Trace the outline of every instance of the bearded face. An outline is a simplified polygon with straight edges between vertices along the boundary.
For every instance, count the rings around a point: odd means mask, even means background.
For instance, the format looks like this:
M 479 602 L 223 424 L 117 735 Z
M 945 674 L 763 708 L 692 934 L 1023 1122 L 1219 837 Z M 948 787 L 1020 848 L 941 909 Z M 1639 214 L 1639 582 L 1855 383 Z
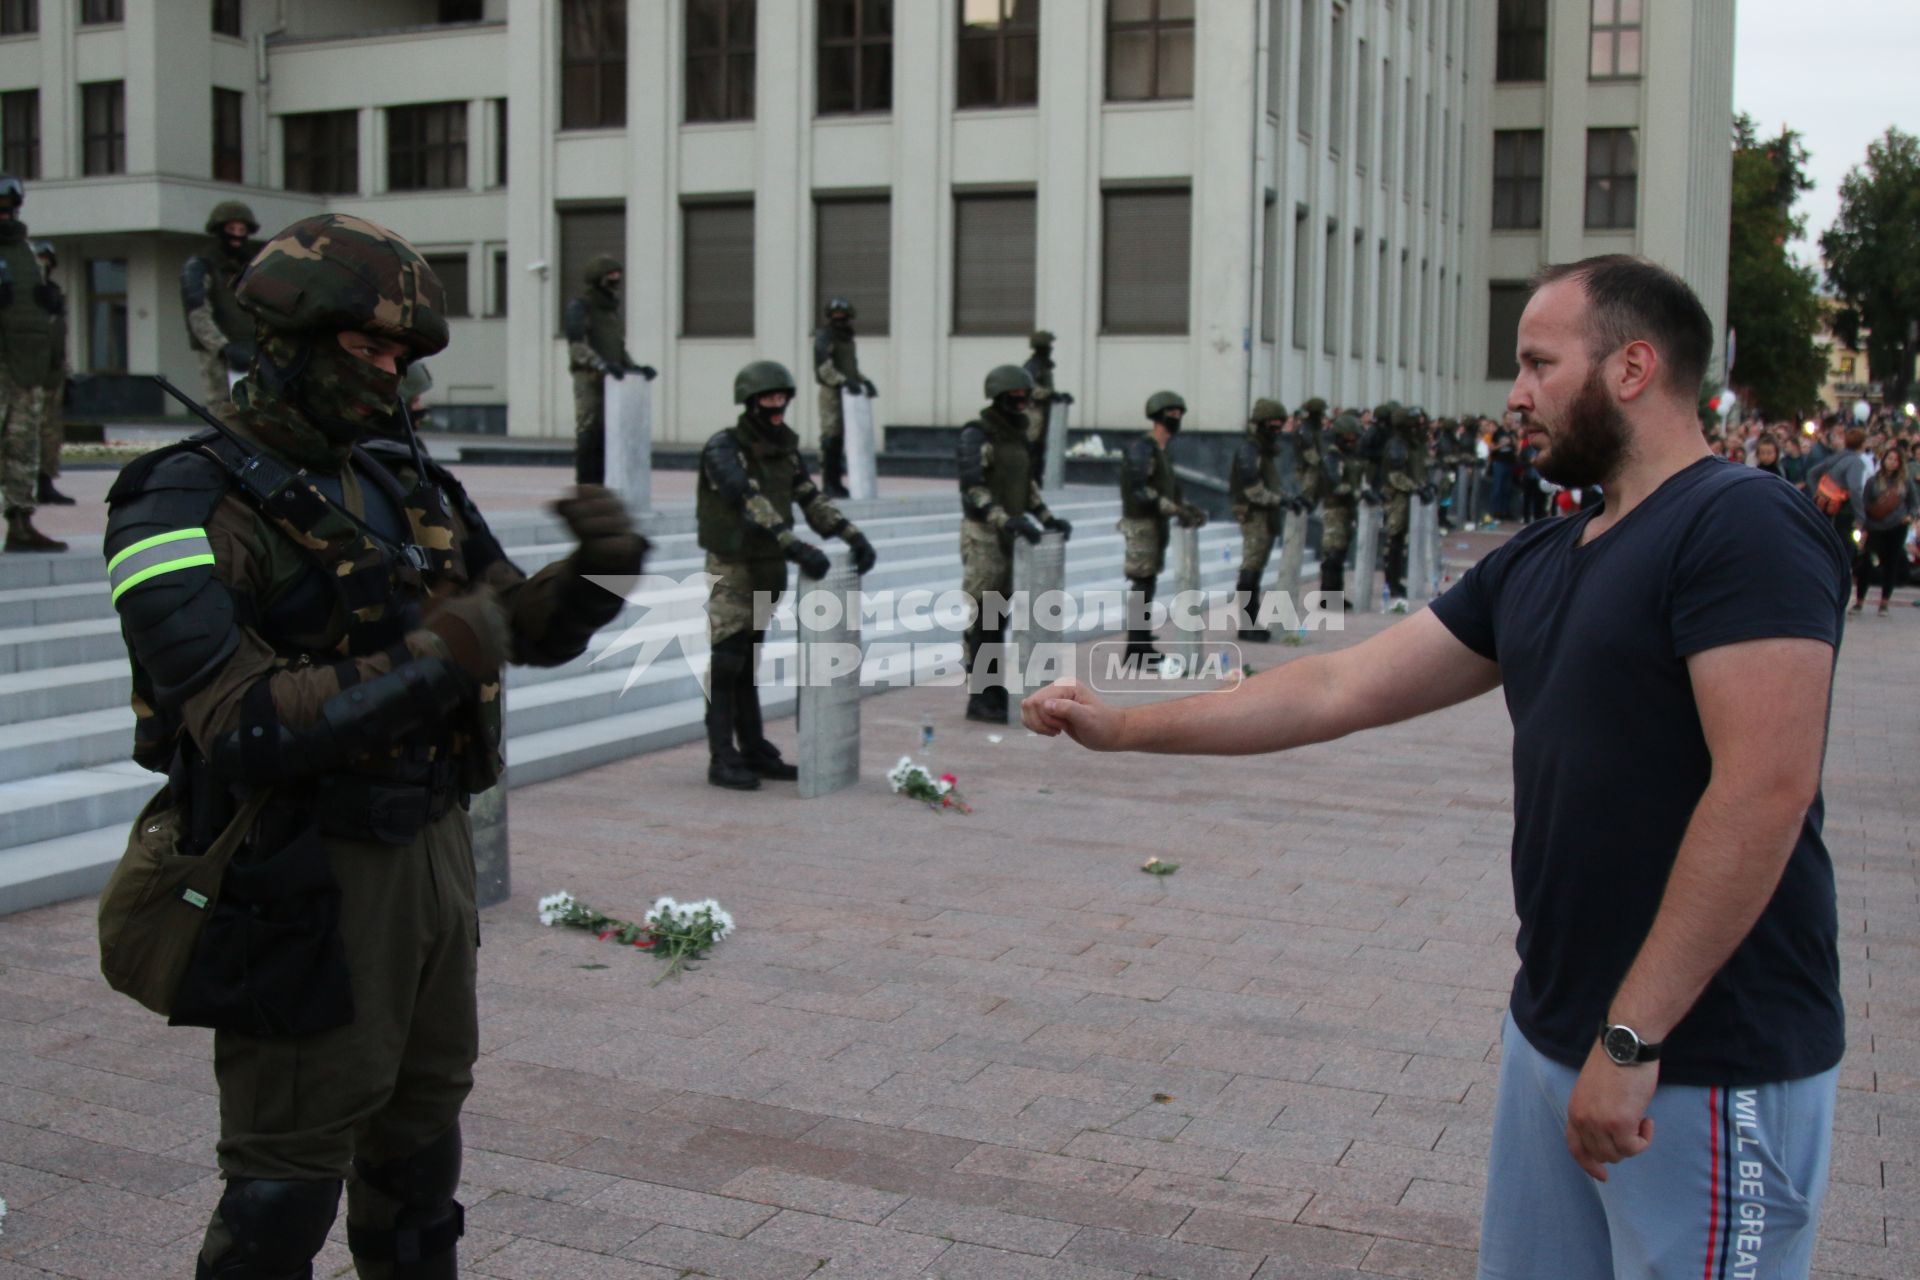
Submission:
M 1550 482 L 1570 488 L 1609 484 L 1617 477 L 1628 456 L 1630 437 L 1624 413 L 1608 392 L 1601 364 L 1593 364 L 1575 397 L 1555 412 L 1537 404 L 1535 410 L 1521 415 L 1523 423 L 1536 444 L 1545 436 L 1543 451 L 1534 460 L 1535 469 Z

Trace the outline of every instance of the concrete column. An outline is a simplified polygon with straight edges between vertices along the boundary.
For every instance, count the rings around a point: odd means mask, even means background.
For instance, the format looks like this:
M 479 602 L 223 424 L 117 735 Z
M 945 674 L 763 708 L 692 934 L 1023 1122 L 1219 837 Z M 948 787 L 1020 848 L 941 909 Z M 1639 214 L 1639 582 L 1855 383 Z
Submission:
M 667 4 L 630 4 L 628 22 L 627 142 L 631 180 L 626 193 L 626 287 L 623 291 L 629 350 L 638 362 L 658 367 L 668 379 L 675 375 L 673 349 L 677 325 L 679 226 L 671 178 L 679 156 L 679 108 L 683 69 L 680 56 L 683 6 Z M 657 385 L 653 407 L 664 417 L 671 417 L 670 397 Z
M 801 576 L 796 612 L 800 658 L 797 715 L 799 793 L 802 798 L 814 798 L 852 786 L 858 781 L 860 756 L 860 683 L 859 580 L 847 551 L 838 549 L 828 552 L 833 563 L 827 575 L 815 583 Z
M 888 418 L 900 422 L 934 423 L 941 420 L 951 293 L 951 202 L 945 174 L 950 143 L 950 76 L 943 73 L 953 57 L 953 14 L 946 4 L 907 3 L 894 5 L 895 92 L 893 96 L 891 221 L 894 250 L 891 259 L 891 385 L 882 388 L 888 397 Z
M 810 0 L 759 0 L 757 22 L 754 303 L 754 345 L 757 356 L 780 361 L 794 371 L 802 386 L 796 402 L 801 423 L 817 428 L 811 357 L 811 308 L 808 304 L 812 241 L 811 160 L 813 5 Z
M 558 242 L 553 206 L 553 134 L 557 124 L 557 12 L 540 0 L 508 0 L 508 24 L 516 55 L 508 60 L 505 92 L 508 99 L 507 296 L 506 390 L 515 416 L 508 429 L 515 434 L 558 435 L 572 424 L 555 420 L 550 408 L 554 400 L 558 319 Z M 363 117 L 362 184 L 372 191 L 371 126 Z M 630 24 L 644 29 L 643 15 L 660 6 L 630 6 Z M 647 49 L 642 32 L 630 31 L 630 49 Z M 543 272 L 528 271 L 537 263 L 547 264 Z M 630 84 L 629 111 L 634 109 Z
M 78 175 L 81 143 L 80 111 L 74 43 L 78 0 L 40 0 L 38 47 L 40 58 L 39 98 L 41 169 L 42 180 L 66 180 Z M 69 272 L 68 281 L 78 283 L 79 272 Z
M 1258 240 L 1264 193 L 1257 178 L 1257 102 L 1260 17 L 1258 0 L 1210 0 L 1196 26 L 1192 227 L 1218 227 L 1223 234 L 1193 236 L 1189 344 L 1191 364 L 1187 396 L 1199 423 L 1228 430 L 1244 420 L 1250 403 L 1252 340 L 1258 335 Z M 1324 218 L 1310 219 L 1309 234 L 1323 235 Z
M 1099 182 L 1103 40 L 1089 26 L 1102 6 L 1054 2 L 1040 5 L 1038 168 L 1043 177 L 1037 192 L 1036 324 L 1057 334 L 1055 385 L 1088 403 L 1087 414 L 1098 414 L 1095 347 L 1098 336 L 1098 237 L 1088 230 L 1098 226 L 1101 213 Z M 1123 420 L 1132 422 L 1136 415 L 1130 411 Z

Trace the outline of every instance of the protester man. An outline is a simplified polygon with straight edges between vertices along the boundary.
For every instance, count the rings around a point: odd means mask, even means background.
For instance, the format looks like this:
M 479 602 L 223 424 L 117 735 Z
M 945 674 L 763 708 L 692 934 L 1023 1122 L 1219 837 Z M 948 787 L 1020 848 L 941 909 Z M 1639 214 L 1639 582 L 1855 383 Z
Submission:
M 1204 510 L 1185 501 L 1166 449 L 1181 428 L 1186 411 L 1185 401 L 1175 391 L 1161 390 L 1150 396 L 1144 410 L 1152 427 L 1129 443 L 1124 452 L 1120 476 L 1122 516 L 1117 526 L 1124 540 L 1123 572 L 1130 586 L 1126 653 L 1151 664 L 1164 656 L 1152 643 L 1149 611 L 1170 539 L 1170 522 L 1177 519 L 1183 527 L 1202 527 L 1207 520 Z
M 458 485 L 409 445 L 374 456 L 365 444 L 392 431 L 403 368 L 447 344 L 444 293 L 432 270 L 404 238 L 360 218 L 329 214 L 299 220 L 268 243 L 235 292 L 256 322 L 254 365 L 223 413 L 232 435 L 204 432 L 131 462 L 111 489 L 105 543 L 109 583 L 132 663 L 136 759 L 169 779 L 133 830 L 157 855 L 200 855 L 219 834 L 241 839 L 172 1007 L 176 1024 L 214 1027 L 213 1066 L 220 1092 L 219 1168 L 226 1182 L 200 1249 L 198 1276 L 226 1280 L 308 1276 L 347 1189 L 346 1241 L 362 1278 L 425 1280 L 455 1276 L 462 1111 L 477 1054 L 475 869 L 465 801 L 501 777 L 501 672 L 509 661 L 554 666 L 575 658 L 622 604 L 591 577 L 638 574 L 645 545 L 611 494 L 583 489 L 557 505 L 580 545 L 529 579 L 508 560 Z
M 1022 704 L 1027 726 L 1099 749 L 1219 754 L 1274 752 L 1409 718 L 1500 688 L 1514 724 L 1515 828 L 1512 854 L 1520 964 L 1505 1022 L 1480 1251 L 1481 1277 L 1782 1277 L 1807 1275 L 1825 1186 L 1844 1030 L 1833 872 L 1823 845 L 1820 781 L 1831 679 L 1849 589 L 1847 555 L 1824 519 L 1775 478 L 1712 460 L 1695 419 L 1698 391 L 1714 343 L 1711 322 L 1692 291 L 1673 274 L 1640 259 L 1612 255 L 1543 271 L 1518 326 L 1518 374 L 1509 398 L 1549 480 L 1569 487 L 1605 484 L 1605 509 L 1525 527 L 1426 610 L 1351 648 L 1264 671 L 1232 695 L 1113 708 L 1070 681 L 1049 686 Z
M 622 263 L 607 254 L 590 259 L 583 272 L 584 292 L 569 302 L 564 319 L 575 404 L 575 459 L 576 483 L 601 485 L 605 478 L 605 379 L 623 380 L 630 373 L 650 381 L 657 375 L 653 368 L 635 363 L 625 346 L 625 319 L 622 289 L 624 278 Z
M 246 203 L 230 200 L 215 204 L 204 227 L 211 243 L 183 263 L 180 284 L 188 336 L 200 362 L 203 395 L 207 407 L 218 409 L 228 403 L 231 379 L 247 372 L 253 357 L 253 321 L 235 297 L 236 283 L 260 246 L 253 238 L 260 226 Z
M 963 637 L 963 660 L 968 679 L 967 719 L 1005 724 L 1009 710 L 1004 682 L 975 677 L 977 657 L 989 634 L 1003 641 L 1008 618 L 1000 610 L 1010 601 L 1013 588 L 1013 545 L 1016 538 L 1037 544 L 1047 530 L 1071 536 L 1071 525 L 1047 508 L 1027 445 L 1028 412 L 1035 389 L 1031 376 L 1019 366 L 1003 365 L 990 370 L 983 385 L 989 404 L 961 431 L 957 457 L 963 519 L 961 524 L 962 590 L 972 603 L 973 617 Z
M 733 790 L 758 790 L 762 779 L 794 780 L 799 773 L 766 738 L 756 679 L 757 657 L 765 626 L 786 587 L 788 562 L 810 579 L 822 579 L 832 566 L 825 552 L 793 533 L 793 512 L 797 506 L 816 535 L 842 538 L 852 551 L 856 570 L 863 575 L 875 565 L 876 552 L 860 530 L 834 507 L 809 476 L 800 453 L 798 437 L 785 421 L 797 388 L 788 368 L 773 361 L 755 361 L 743 367 L 734 378 L 734 401 L 742 407 L 736 423 L 714 434 L 703 447 L 696 485 L 697 544 L 707 552 L 705 572 L 712 577 L 708 605 L 712 657 L 706 723 L 710 753 L 708 783 Z

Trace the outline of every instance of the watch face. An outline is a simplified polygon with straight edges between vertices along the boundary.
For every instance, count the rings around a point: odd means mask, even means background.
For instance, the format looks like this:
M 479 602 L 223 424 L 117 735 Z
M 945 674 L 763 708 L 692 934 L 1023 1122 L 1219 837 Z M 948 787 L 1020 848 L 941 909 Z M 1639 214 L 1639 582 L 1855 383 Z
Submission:
M 1616 1025 L 1608 1027 L 1603 1034 L 1602 1043 L 1604 1050 L 1613 1061 L 1622 1065 L 1630 1065 L 1636 1062 L 1640 1046 L 1639 1038 L 1628 1027 Z

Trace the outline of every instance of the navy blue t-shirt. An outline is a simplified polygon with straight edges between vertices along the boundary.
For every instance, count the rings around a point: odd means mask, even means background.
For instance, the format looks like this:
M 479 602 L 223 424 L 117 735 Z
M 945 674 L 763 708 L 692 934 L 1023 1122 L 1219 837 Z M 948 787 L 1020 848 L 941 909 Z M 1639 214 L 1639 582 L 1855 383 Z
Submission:
M 1792 486 L 1770 474 L 1707 457 L 1675 474 L 1614 526 L 1581 547 L 1592 511 L 1530 525 L 1484 559 L 1432 605 L 1436 616 L 1470 649 L 1498 663 L 1514 730 L 1515 827 L 1512 860 L 1521 966 L 1510 1001 L 1516 1024 L 1536 1049 L 1570 1067 L 1584 1064 L 1609 1004 L 1648 934 L 1689 821 L 1707 785 L 1712 765 L 1688 675 L 1688 656 L 1727 644 L 1765 638 L 1812 638 L 1839 647 L 1849 588 L 1848 556 L 1829 524 Z M 1823 800 L 1815 797 L 1777 891 L 1750 933 L 1664 1044 L 1662 1080 L 1693 1085 L 1750 1085 L 1802 1078 L 1837 1065 L 1844 1049 L 1844 1010 L 1839 987 L 1835 882 L 1821 834 Z

